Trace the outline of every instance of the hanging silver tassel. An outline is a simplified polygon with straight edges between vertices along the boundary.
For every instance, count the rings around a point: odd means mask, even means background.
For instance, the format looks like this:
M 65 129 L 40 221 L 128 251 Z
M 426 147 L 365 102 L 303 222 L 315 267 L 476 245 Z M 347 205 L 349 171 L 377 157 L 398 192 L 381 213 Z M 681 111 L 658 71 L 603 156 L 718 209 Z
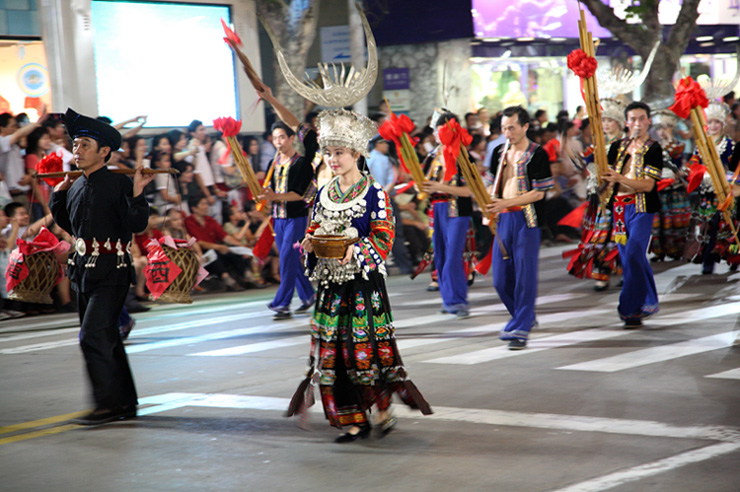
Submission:
M 93 245 L 93 251 L 90 256 L 85 266 L 87 268 L 95 268 L 98 259 L 100 254 L 99 250 L 100 246 L 96 239 L 93 239 L 92 247 Z
M 118 239 L 116 245 L 116 251 L 117 259 L 116 268 L 124 268 L 126 267 L 124 255 L 124 252 L 121 241 L 122 240 Z

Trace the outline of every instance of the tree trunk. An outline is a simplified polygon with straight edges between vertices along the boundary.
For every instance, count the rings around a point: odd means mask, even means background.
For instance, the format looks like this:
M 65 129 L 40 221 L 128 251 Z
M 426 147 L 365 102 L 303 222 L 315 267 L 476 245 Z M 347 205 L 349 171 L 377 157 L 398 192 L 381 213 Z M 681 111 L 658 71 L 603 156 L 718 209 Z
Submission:
M 663 26 L 658 23 L 658 1 L 642 2 L 639 14 L 642 20 L 642 24 L 630 24 L 615 15 L 613 9 L 599 0 L 583 0 L 584 4 L 604 28 L 608 29 L 613 35 L 630 47 L 645 61 L 656 41 L 660 39 L 661 45 L 642 89 L 644 99 L 655 102 L 663 101 L 672 97 L 674 91 L 672 83 L 673 74 L 679 69 L 679 60 L 687 46 L 691 36 L 696 27 L 696 21 L 698 17 L 698 7 L 700 0 L 684 0 L 676 22 L 668 32 L 667 39 L 663 39 Z
M 293 72 L 299 79 L 303 78 L 306 67 L 306 60 L 307 54 L 315 38 L 317 25 L 320 0 L 309 0 L 308 6 L 304 9 L 297 8 L 282 0 L 257 0 L 258 11 L 264 21 L 268 24 L 279 39 L 287 64 Z M 279 101 L 283 104 L 297 117 L 302 120 L 305 115 L 305 102 L 302 97 L 292 90 L 287 83 L 274 56 L 273 63 L 276 80 L 276 86 L 274 92 Z

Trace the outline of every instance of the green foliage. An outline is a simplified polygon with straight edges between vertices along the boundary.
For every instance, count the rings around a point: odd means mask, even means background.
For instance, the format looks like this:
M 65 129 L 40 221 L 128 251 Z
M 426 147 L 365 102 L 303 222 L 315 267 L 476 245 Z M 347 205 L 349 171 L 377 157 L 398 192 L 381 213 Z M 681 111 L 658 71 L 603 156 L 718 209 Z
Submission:
M 630 6 L 625 9 L 626 17 L 626 21 L 642 20 L 644 14 L 655 12 L 657 13 L 659 4 L 659 0 L 632 0 Z

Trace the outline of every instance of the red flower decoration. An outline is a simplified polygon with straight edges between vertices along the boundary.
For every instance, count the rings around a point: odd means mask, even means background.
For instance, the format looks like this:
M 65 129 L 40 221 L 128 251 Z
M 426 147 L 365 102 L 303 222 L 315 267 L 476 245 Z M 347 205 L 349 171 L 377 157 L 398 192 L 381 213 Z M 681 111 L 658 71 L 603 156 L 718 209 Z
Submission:
M 242 41 L 236 33 L 229 28 L 223 19 L 221 19 L 222 25 L 227 36 L 223 38 L 225 42 L 234 46 L 234 47 L 242 45 Z
M 63 171 L 63 160 L 58 154 L 52 153 L 41 160 L 37 165 L 36 171 L 40 174 Z M 63 181 L 64 178 L 43 178 L 47 184 L 53 187 L 57 184 Z
M 445 173 L 444 180 L 447 181 L 453 177 L 457 171 L 457 158 L 461 150 L 462 145 L 468 146 L 472 141 L 472 137 L 465 129 L 460 126 L 459 122 L 455 120 L 451 120 L 439 130 L 439 137 L 440 141 L 444 146 L 443 152 L 445 163 Z
M 688 118 L 692 109 L 696 107 L 706 108 L 709 102 L 704 91 L 700 85 L 689 76 L 680 80 L 676 89 L 674 103 L 669 109 L 682 119 Z
M 592 77 L 596 70 L 598 64 L 595 58 L 588 56 L 582 49 L 575 49 L 567 57 L 567 66 L 578 76 L 585 79 Z
M 218 118 L 213 121 L 215 129 L 223 133 L 224 137 L 232 137 L 238 135 L 241 128 L 242 122 L 238 121 L 231 117 L 221 117 L 223 118 Z
M 390 118 L 388 119 L 379 127 L 378 132 L 383 139 L 394 142 L 399 152 L 399 156 L 403 170 L 408 173 L 408 169 L 400 153 L 401 146 L 400 139 L 404 133 L 408 134 L 414 130 L 415 126 L 412 120 L 406 115 L 397 116 L 396 114 L 391 114 Z

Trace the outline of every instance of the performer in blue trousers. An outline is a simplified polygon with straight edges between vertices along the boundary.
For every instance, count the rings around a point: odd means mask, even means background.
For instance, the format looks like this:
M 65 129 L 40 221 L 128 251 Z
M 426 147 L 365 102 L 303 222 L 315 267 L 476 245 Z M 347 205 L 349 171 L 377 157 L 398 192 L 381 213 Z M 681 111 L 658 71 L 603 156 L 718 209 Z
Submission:
M 612 202 L 614 226 L 613 238 L 618 245 L 623 271 L 623 285 L 619 301 L 618 312 L 625 325 L 625 329 L 635 328 L 641 325 L 644 318 L 658 312 L 659 308 L 657 292 L 651 267 L 646 255 L 651 233 L 654 214 L 659 211 L 661 206 L 656 184 L 662 175 L 663 155 L 660 144 L 649 137 L 648 132 L 651 123 L 649 106 L 641 102 L 632 102 L 625 109 L 626 122 L 630 136 L 613 143 L 609 150 L 608 159 L 611 169 L 601 177 L 613 186 Z
M 520 106 L 506 108 L 503 113 L 501 128 L 510 145 L 503 156 L 505 145 L 498 146 L 494 151 L 490 165 L 492 176 L 500 175 L 493 192 L 495 197 L 486 208 L 487 213 L 498 214 L 497 236 L 494 240 L 492 259 L 492 270 L 496 291 L 512 318 L 501 332 L 500 339 L 507 341 L 509 350 L 525 349 L 530 331 L 536 324 L 535 303 L 537 294 L 538 256 L 540 241 L 540 225 L 544 223 L 543 203 L 546 191 L 554 186 L 547 153 L 538 145 L 528 139 L 526 135 L 530 120 L 528 112 Z
M 471 223 L 470 216 L 449 216 L 450 206 L 449 201 L 439 201 L 434 204 L 434 232 L 433 237 L 434 261 L 437 272 L 440 292 L 443 303 L 443 309 L 460 317 L 468 315 L 468 303 L 467 298 L 468 284 L 464 264 L 463 255 L 468 229 Z
M 271 183 L 267 183 L 269 188 L 259 198 L 272 203 L 272 211 L 275 240 L 279 253 L 281 284 L 273 300 L 267 307 L 276 313 L 274 319 L 286 319 L 291 317 L 290 305 L 296 285 L 301 303 L 296 312 L 306 311 L 312 307 L 315 301 L 315 292 L 300 263 L 300 251 L 296 246 L 304 238 L 308 220 L 308 214 L 316 193 L 316 184 L 312 162 L 319 148 L 316 131 L 306 124 L 301 122 L 284 106 L 275 99 L 270 88 L 264 85 L 264 90 L 258 93 L 261 98 L 272 105 L 281 120 L 272 125 L 273 143 L 278 151 L 273 162 L 274 170 Z M 304 155 L 299 155 L 293 147 L 296 131 L 306 150 Z
M 447 164 L 443 152 L 438 152 L 432 163 L 428 173 L 429 178 L 423 185 L 424 191 L 430 194 L 433 211 L 433 230 L 434 264 L 437 272 L 439 288 L 442 299 L 442 311 L 455 315 L 459 318 L 469 317 L 469 306 L 467 298 L 468 286 L 463 256 L 468 230 L 471 224 L 472 208 L 471 191 L 465 184 L 456 162 L 449 164 L 453 169 L 446 171 Z M 459 121 L 456 115 L 448 112 L 442 112 L 436 119 L 436 133 L 451 120 Z

